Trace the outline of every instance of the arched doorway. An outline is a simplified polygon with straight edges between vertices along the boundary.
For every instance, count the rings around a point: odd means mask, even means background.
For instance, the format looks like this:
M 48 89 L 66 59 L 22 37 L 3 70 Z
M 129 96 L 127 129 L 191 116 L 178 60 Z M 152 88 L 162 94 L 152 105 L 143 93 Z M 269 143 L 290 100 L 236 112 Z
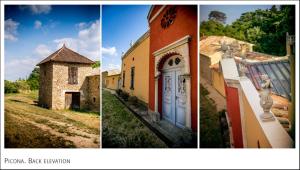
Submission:
M 185 77 L 182 70 L 184 66 L 181 56 L 177 55 L 174 55 L 170 57 L 164 62 L 161 72 L 162 72 L 162 118 L 183 129 L 186 125 L 186 82 Z
M 153 54 L 155 58 L 155 104 L 154 102 L 155 109 L 153 113 L 154 115 L 154 121 L 156 121 L 158 116 L 171 122 L 177 126 L 183 128 L 191 129 L 191 86 L 190 65 L 189 48 L 189 44 L 190 36 L 188 35 L 154 52 Z

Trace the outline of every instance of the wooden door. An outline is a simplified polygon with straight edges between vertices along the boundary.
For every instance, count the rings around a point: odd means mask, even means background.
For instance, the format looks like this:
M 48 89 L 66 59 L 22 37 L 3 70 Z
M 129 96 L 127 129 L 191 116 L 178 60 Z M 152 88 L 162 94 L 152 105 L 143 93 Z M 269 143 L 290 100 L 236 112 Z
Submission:
M 181 71 L 176 71 L 176 85 L 175 96 L 176 102 L 175 102 L 176 126 L 183 128 L 185 127 L 186 121 L 186 79 L 184 75 L 182 75 Z
M 166 72 L 164 73 L 163 74 L 163 101 L 162 106 L 163 118 L 171 122 L 171 123 L 175 124 L 174 103 L 175 95 L 174 91 L 175 89 L 174 84 L 175 84 L 174 80 L 175 76 L 174 72 Z
M 72 100 L 72 93 L 66 92 L 65 95 L 65 109 L 70 109 L 71 108 Z
M 80 109 L 80 92 L 66 92 L 65 95 L 65 109 Z

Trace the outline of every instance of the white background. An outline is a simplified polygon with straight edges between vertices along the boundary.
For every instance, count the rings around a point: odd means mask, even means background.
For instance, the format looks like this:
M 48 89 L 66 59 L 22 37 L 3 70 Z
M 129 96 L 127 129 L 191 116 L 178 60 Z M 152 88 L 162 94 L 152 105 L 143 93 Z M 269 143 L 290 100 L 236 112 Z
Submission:
M 4 4 L 48 4 L 52 5 L 57 4 L 96 4 L 100 5 L 105 4 L 166 4 L 169 2 L 153 1 L 118 1 L 114 2 L 108 1 L 81 1 L 69 2 L 31 1 L 27 2 L 21 1 L 1 1 L 1 90 L 1 168 L 7 169 L 10 168 L 34 169 L 49 168 L 53 169 L 58 168 L 82 169 L 119 168 L 128 168 L 132 169 L 137 168 L 167 168 L 171 169 L 206 168 L 204 169 L 213 168 L 266 168 L 278 169 L 299 168 L 299 105 L 296 106 L 296 149 L 4 149 L 4 90 L 4 15 Z M 220 1 L 172 1 L 171 4 L 192 4 L 199 5 L 204 4 L 211 5 L 215 4 L 219 5 L 240 4 L 264 5 L 281 4 L 296 4 L 296 93 L 296 101 L 299 102 L 299 11 L 299 1 Z M 4 164 L 4 158 L 22 158 L 27 160 L 29 158 L 62 158 L 71 159 L 71 164 L 63 165 L 59 165 L 9 164 Z M 198 72 L 199 75 L 199 67 Z

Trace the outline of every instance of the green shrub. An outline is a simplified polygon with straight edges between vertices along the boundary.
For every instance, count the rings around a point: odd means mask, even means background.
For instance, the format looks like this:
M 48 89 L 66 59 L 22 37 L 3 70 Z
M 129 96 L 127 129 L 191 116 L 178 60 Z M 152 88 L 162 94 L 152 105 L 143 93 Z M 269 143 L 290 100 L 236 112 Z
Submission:
M 5 86 L 4 84 L 5 88 L 4 86 L 5 90 L 5 93 L 18 93 L 18 90 L 15 83 L 7 80 L 5 80 Z
M 31 91 L 32 90 L 38 90 L 39 88 L 39 83 L 40 71 L 39 67 L 35 67 L 34 69 L 29 76 L 30 77 L 26 80 L 28 85 L 29 85 Z
M 122 91 L 121 96 L 123 99 L 123 100 L 128 101 L 129 95 L 127 92 Z
M 122 90 L 121 89 L 117 89 L 116 92 L 118 96 L 120 96 L 122 92 Z
M 15 84 L 17 88 L 18 92 L 25 91 L 26 91 L 30 90 L 30 86 L 28 84 L 26 80 L 17 80 L 15 83 Z
M 138 102 L 138 98 L 135 96 L 130 96 L 128 99 L 128 101 L 132 104 L 137 104 Z

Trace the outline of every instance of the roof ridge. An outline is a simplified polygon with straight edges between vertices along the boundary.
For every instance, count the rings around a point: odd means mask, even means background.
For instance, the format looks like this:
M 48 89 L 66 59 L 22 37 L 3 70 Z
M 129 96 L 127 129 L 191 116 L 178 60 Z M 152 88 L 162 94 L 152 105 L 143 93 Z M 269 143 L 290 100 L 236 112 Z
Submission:
M 66 49 L 65 45 L 63 45 L 54 56 L 50 58 L 50 61 L 56 57 L 57 57 L 57 56 L 65 46 Z
M 47 62 L 51 62 L 55 61 L 60 62 L 65 62 L 78 63 L 91 64 L 95 63 L 94 61 L 68 48 L 64 45 L 59 49 L 57 50 L 49 56 L 43 60 L 39 63 L 36 65 L 40 65 Z

